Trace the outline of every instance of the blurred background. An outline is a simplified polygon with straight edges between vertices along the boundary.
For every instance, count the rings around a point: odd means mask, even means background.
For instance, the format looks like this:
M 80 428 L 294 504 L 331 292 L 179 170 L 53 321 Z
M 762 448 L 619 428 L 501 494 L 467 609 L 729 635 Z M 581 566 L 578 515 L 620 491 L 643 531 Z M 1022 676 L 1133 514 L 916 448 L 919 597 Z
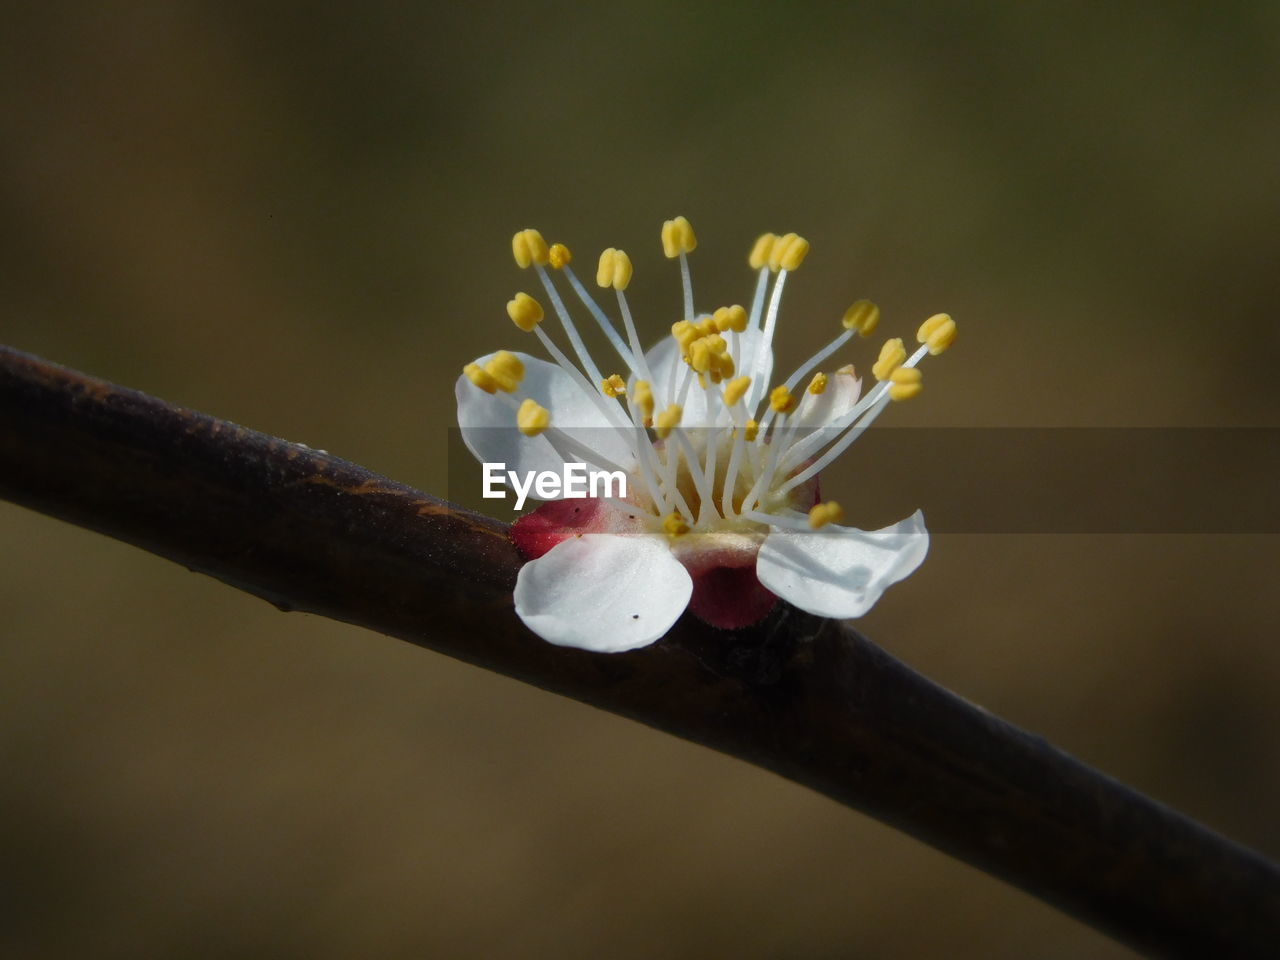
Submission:
M 502 305 L 531 281 L 510 263 L 510 233 L 532 224 L 591 264 L 602 246 L 626 247 L 637 265 L 631 304 L 655 339 L 679 310 L 679 273 L 660 257 L 660 222 L 684 213 L 699 232 L 694 281 L 705 308 L 749 296 L 745 252 L 760 231 L 800 231 L 814 246 L 784 303 L 781 365 L 804 360 L 858 296 L 880 303 L 886 335 L 911 334 L 924 316 L 947 309 L 961 325 L 957 348 L 927 367 L 925 395 L 890 412 L 900 427 L 1280 426 L 1275 305 L 1280 297 L 1280 6 L 1263 0 L 1213 5 L 909 4 L 440 4 L 182 3 L 6 6 L 0 28 L 0 341 L 126 385 L 337 454 L 438 495 L 446 492 L 453 381 L 464 361 L 517 340 Z M 140 551 L 0 503 L 0 954 L 33 958 L 172 956 L 798 957 L 1123 957 L 1128 952 L 1025 895 L 805 789 L 707 750 L 375 634 L 275 608 Z M 1232 837 L 1280 857 L 1280 647 L 1274 535 L 950 535 L 935 537 L 929 561 L 860 623 L 869 636 L 940 683 Z M 861 525 L 886 522 L 855 448 L 825 480 Z M 988 497 L 1002 498 L 996 462 Z

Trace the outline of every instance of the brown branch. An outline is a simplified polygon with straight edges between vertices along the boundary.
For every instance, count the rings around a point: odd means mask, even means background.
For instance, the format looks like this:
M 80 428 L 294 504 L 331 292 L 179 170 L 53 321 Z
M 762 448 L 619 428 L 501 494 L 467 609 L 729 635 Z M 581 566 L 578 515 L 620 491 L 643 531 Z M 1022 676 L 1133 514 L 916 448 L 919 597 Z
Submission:
M 1280 869 L 1262 858 L 932 684 L 847 627 L 782 608 L 758 628 L 726 634 L 687 617 L 659 644 L 627 654 L 601 655 L 554 647 L 529 634 L 512 611 L 511 590 L 520 562 L 501 524 L 456 508 L 334 457 L 179 407 L 0 347 L 0 496 L 129 542 L 292 610 L 305 610 L 380 631 L 625 716 L 760 765 L 827 794 L 1042 898 L 1140 949 L 1167 956 L 1271 956 L 1280 938 Z

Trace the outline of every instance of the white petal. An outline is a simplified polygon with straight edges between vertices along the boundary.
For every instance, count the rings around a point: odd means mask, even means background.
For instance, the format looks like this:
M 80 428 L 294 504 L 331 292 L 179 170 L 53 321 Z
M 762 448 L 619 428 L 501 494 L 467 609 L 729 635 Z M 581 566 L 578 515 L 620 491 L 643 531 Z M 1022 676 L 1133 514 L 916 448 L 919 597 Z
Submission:
M 763 543 L 757 562 L 757 575 L 764 586 L 800 609 L 819 616 L 842 619 L 863 616 L 889 586 L 911 574 L 922 562 L 928 550 L 928 536 L 921 511 L 892 526 L 871 532 L 845 527 L 824 527 L 821 531 L 805 532 L 774 530 Z
M 555 450 L 545 435 L 526 437 L 517 430 L 515 412 L 502 397 L 487 393 L 474 385 L 464 376 L 459 377 L 455 387 L 459 424 L 464 442 L 475 457 L 482 462 L 506 463 L 508 469 L 524 474 L 529 471 L 552 471 L 559 474 L 565 461 Z M 594 403 L 585 396 L 566 372 L 557 365 L 517 352 L 525 367 L 525 376 L 515 396 L 521 398 L 530 397 L 550 411 L 552 425 L 569 433 L 588 447 L 628 470 L 634 459 L 631 437 L 610 424 Z M 491 354 L 475 361 L 482 366 L 492 358 Z
M 516 612 L 530 629 L 550 643 L 600 652 L 620 652 L 645 646 L 663 637 L 688 605 L 693 583 L 685 568 L 674 558 L 664 536 L 588 534 L 563 541 L 543 556 L 524 565 L 519 573 L 514 594 Z
M 653 378 L 652 389 L 659 411 L 667 406 L 673 390 L 677 403 L 680 389 L 689 368 L 680 355 L 678 342 L 668 335 L 646 353 L 645 358 Z M 685 400 L 682 426 L 692 428 L 726 425 L 732 421 L 728 411 L 717 399 L 709 404 L 708 399 L 715 396 L 700 388 L 695 375 L 691 375 L 691 383 Z M 766 352 L 766 366 L 760 377 L 756 377 L 753 369 L 743 363 L 749 364 L 753 353 L 761 347 L 762 333 L 750 329 L 738 336 L 740 350 L 733 357 L 736 365 L 735 376 L 748 375 L 767 384 L 772 370 L 772 351 Z M 725 332 L 724 337 L 732 349 L 733 335 Z

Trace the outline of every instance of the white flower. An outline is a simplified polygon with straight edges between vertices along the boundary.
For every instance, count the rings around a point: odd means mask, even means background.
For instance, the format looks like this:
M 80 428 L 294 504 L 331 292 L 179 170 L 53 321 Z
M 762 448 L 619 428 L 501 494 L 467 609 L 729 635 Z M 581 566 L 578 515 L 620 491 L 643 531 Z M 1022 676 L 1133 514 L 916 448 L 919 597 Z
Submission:
M 467 365 L 456 386 L 459 424 L 470 451 L 483 462 L 503 462 L 513 472 L 561 471 L 568 462 L 626 474 L 626 498 L 554 499 L 516 521 L 511 536 L 529 561 L 519 573 L 514 597 L 516 612 L 535 633 L 553 643 L 607 653 L 651 644 L 666 633 L 686 608 L 716 627 L 737 628 L 757 622 L 782 598 L 807 612 L 836 619 L 862 616 L 888 587 L 913 572 L 927 553 L 928 537 L 920 511 L 885 530 L 870 532 L 840 525 L 844 513 L 836 502 L 818 502 L 818 475 L 893 401 L 921 392 L 919 361 L 950 346 L 956 325 L 945 313 L 928 318 L 918 331 L 919 348 L 908 356 L 900 338 L 886 342 L 872 370 L 876 383 L 864 396 L 852 366 L 814 373 L 856 334 L 869 335 L 879 322 L 879 309 L 864 299 L 845 311 L 842 332 L 779 385 L 769 390 L 780 301 L 788 274 L 800 266 L 810 245 L 796 234 L 760 236 L 748 260 L 758 274 L 752 306 L 695 312 L 687 256 L 697 243 L 683 216 L 663 225 L 665 255 L 680 262 L 684 293 L 683 317 L 654 348 L 644 353 L 624 293 L 632 275 L 631 260 L 611 247 L 600 256 L 596 284 L 615 290 L 622 334 L 571 269 L 569 251 L 560 243 L 549 247 L 536 230 L 523 230 L 512 239 L 517 265 L 535 270 L 578 363 L 574 363 L 542 328 L 542 305 L 523 292 L 508 303 L 508 315 L 521 330 L 537 335 L 554 362 L 502 350 Z M 611 344 L 626 375 L 596 366 L 554 282 L 558 272 Z

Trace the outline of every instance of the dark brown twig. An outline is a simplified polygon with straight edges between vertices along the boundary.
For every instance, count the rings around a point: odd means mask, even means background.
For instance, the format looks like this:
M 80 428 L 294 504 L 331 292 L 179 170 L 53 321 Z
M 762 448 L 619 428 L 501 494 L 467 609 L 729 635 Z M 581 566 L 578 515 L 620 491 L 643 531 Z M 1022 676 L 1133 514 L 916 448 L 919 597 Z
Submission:
M 20 504 L 129 542 L 290 609 L 311 611 L 400 638 L 625 716 L 760 765 L 823 792 L 1033 893 L 1140 949 L 1166 956 L 1272 957 L 1280 938 L 1280 870 L 1265 859 L 1093 770 L 1047 744 L 952 695 L 897 661 L 846 626 L 782 608 L 756 629 L 725 634 L 687 617 L 661 643 L 629 654 L 599 655 L 551 646 L 530 635 L 512 611 L 511 591 L 520 562 L 500 523 L 466 512 L 337 458 L 166 403 L 0 347 L 0 495 Z

